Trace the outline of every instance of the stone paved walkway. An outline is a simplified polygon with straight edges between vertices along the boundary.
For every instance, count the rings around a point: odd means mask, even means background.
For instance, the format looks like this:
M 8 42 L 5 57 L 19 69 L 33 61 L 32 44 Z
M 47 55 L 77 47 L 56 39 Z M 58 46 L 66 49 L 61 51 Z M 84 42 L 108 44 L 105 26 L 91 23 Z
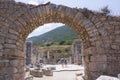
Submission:
M 34 77 L 33 80 L 76 80 L 76 75 L 75 74 L 79 71 L 63 71 L 59 72 L 53 72 L 53 76 L 49 77 L 51 76 L 45 76 L 42 78 L 38 78 Z
M 48 67 L 53 66 L 57 67 L 56 68 L 56 71 L 53 71 L 53 76 L 44 76 L 41 78 L 34 77 L 33 80 L 76 80 L 77 76 L 76 78 L 76 73 L 83 73 L 84 72 L 84 68 L 82 66 L 74 65 L 68 65 L 67 67 L 63 68 L 62 69 L 61 65 L 47 65 L 47 67 L 50 66 Z M 28 74 L 30 73 L 25 73 Z M 82 80 L 81 78 L 80 80 Z

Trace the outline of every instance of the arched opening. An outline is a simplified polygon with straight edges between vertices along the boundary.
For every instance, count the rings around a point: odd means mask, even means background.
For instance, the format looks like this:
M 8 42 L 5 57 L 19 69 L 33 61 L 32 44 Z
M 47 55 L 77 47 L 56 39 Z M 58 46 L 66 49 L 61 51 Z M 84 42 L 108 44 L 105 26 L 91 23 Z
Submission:
M 23 65 L 25 61 L 24 60 L 25 55 L 24 50 L 24 46 L 26 38 L 30 32 L 34 30 L 37 27 L 46 23 L 56 22 L 54 23 L 60 22 L 68 26 L 74 30 L 77 34 L 79 34 L 83 42 L 84 47 L 83 52 L 84 50 L 84 56 L 86 57 L 85 64 L 85 72 L 88 78 L 90 79 L 97 78 L 93 76 L 89 73 L 89 63 L 91 55 L 90 57 L 89 55 L 91 51 L 93 53 L 91 48 L 95 48 L 92 45 L 92 41 L 91 43 L 90 39 L 95 37 L 91 34 L 92 37 L 90 37 L 90 34 L 87 34 L 91 32 L 89 29 L 92 28 L 94 29 L 92 22 L 83 15 L 83 13 L 76 9 L 67 7 L 65 6 L 59 6 L 52 4 L 48 4 L 46 5 L 32 6 L 28 6 L 29 10 L 25 11 L 17 15 L 18 16 L 13 19 L 16 21 L 11 20 L 11 18 L 7 20 L 10 22 L 12 22 L 11 26 L 9 27 L 10 29 L 7 34 L 9 35 L 8 38 L 8 39 L 11 38 L 14 42 L 14 40 L 16 41 L 15 44 L 11 44 L 8 42 L 5 44 L 7 49 L 8 46 L 11 49 L 7 50 L 9 49 L 3 50 L 9 52 L 9 50 L 10 50 L 14 51 L 10 54 L 3 54 L 5 55 L 4 58 L 9 58 L 11 62 L 12 63 L 16 63 L 16 66 L 14 67 L 10 67 L 13 69 L 18 69 L 21 71 L 16 72 L 12 75 L 11 75 L 14 80 L 15 77 L 15 80 L 19 78 L 20 79 L 24 78 L 24 70 L 23 72 L 24 65 Z M 22 64 L 17 65 L 19 64 L 17 63 L 21 63 Z M 16 75 L 19 75 L 17 78 Z M 22 5 L 24 5 L 23 3 Z M 19 67 L 17 67 L 18 65 Z M 21 70 L 22 68 L 22 72 Z M 88 57 L 89 56 L 89 59 Z
M 30 11 L 25 13 L 18 18 L 18 22 L 19 20 L 20 22 L 21 18 L 26 22 L 23 28 L 24 28 L 21 35 L 24 42 L 25 42 L 25 40 L 29 33 L 33 30 L 38 26 L 42 25 L 46 23 L 50 23 L 53 22 L 55 23 L 60 22 L 68 26 L 74 30 L 78 35 L 80 35 L 81 38 L 83 42 L 84 49 L 83 52 L 84 50 L 84 55 L 82 56 L 88 56 L 84 58 L 88 61 L 84 61 L 86 62 L 89 62 L 84 65 L 87 66 L 84 68 L 89 69 L 89 64 L 91 58 L 90 51 L 92 52 L 91 48 L 94 48 L 91 45 L 90 36 L 89 32 L 87 28 L 90 28 L 92 24 L 80 11 L 79 13 L 79 10 L 74 9 L 64 6 L 57 6 L 53 4 L 49 5 L 40 5 L 36 7 L 31 8 L 31 10 Z M 90 70 L 86 70 L 87 75 L 88 77 L 88 74 L 91 74 L 87 72 Z M 32 18 L 28 19 L 29 17 L 27 16 L 29 16 Z M 89 26 L 84 26 L 87 25 Z M 27 18 L 27 22 L 26 20 Z M 93 79 L 92 77 L 91 79 Z
M 39 5 L 37 6 L 31 5 L 27 5 L 22 3 L 8 2 L 1 1 L 1 5 L 0 6 L 3 7 L 7 8 L 7 10 L 3 8 L 3 11 L 0 12 L 0 17 L 1 21 L 0 26 L 0 53 L 0 58 L 1 62 L 0 63 L 3 64 L 0 69 L 0 78 L 4 80 L 4 79 L 7 80 L 8 78 L 12 80 L 24 80 L 24 62 L 25 57 L 24 48 L 25 40 L 29 33 L 35 29 L 35 28 L 44 24 L 47 23 L 55 22 L 56 23 L 60 22 L 72 28 L 76 33 L 80 35 L 81 39 L 82 39 L 84 48 L 83 49 L 83 53 L 85 65 L 85 78 L 88 80 L 94 80 L 102 74 L 116 76 L 120 71 L 119 67 L 120 65 L 115 65 L 120 63 L 118 59 L 119 53 L 119 38 L 117 31 L 119 32 L 119 23 L 117 26 L 115 23 L 120 21 L 118 20 L 120 19 L 116 17 L 106 16 L 104 15 L 99 13 L 95 13 L 85 9 L 81 9 L 71 8 L 65 6 L 52 4 Z M 113 23 L 111 22 L 115 20 L 117 22 L 114 23 Z M 6 4 L 10 4 L 7 7 Z M 8 7 L 10 6 L 16 6 L 14 7 Z M 116 58 L 114 61 L 114 56 Z M 116 61 L 116 64 L 113 62 Z
M 78 40 L 79 38 L 79 36 L 73 30 L 68 27 L 64 25 L 60 26 L 62 27 L 57 28 L 54 30 L 47 33 L 30 38 L 28 38 L 26 42 L 27 42 L 28 47 L 27 47 L 28 49 L 26 54 L 28 55 L 28 60 L 26 56 L 26 62 L 27 66 L 31 69 L 30 67 L 32 67 L 32 69 L 36 67 L 37 65 L 36 63 L 42 67 L 38 69 L 42 70 L 45 69 L 45 71 L 47 66 L 47 68 L 51 68 L 53 69 L 53 73 L 54 75 L 50 78 L 52 79 L 56 78 L 57 79 L 61 79 L 65 80 L 69 78 L 70 80 L 74 80 L 72 79 L 76 78 L 75 73 L 79 72 L 79 73 L 83 74 L 84 68 L 83 70 L 82 61 L 82 54 L 81 50 L 82 46 L 81 44 L 82 42 Z M 54 25 L 49 24 L 47 24 L 52 26 L 48 27 L 45 24 L 44 28 L 48 29 L 46 28 L 54 27 Z M 45 77 L 47 76 L 39 78 L 43 80 L 45 79 L 49 79 L 49 77 Z M 67 60 L 67 64 L 60 62 L 63 60 Z M 67 77 L 60 74 L 67 74 L 71 74 Z M 29 71 L 26 73 L 30 74 Z M 33 41 L 34 42 L 29 42 L 29 41 Z M 42 63 L 39 62 L 42 61 Z M 43 25 L 42 28 L 43 30 Z M 43 44 L 40 43 L 42 42 Z M 37 34 L 39 34 L 38 32 Z M 27 75 L 26 77 L 28 77 Z M 75 40 L 77 41 L 74 41 Z M 74 55 L 75 54 L 77 55 Z M 32 56 L 29 56 L 30 55 Z M 41 64 L 43 65 L 40 65 Z M 67 71 L 68 70 L 70 71 Z M 45 73 L 44 74 L 45 76 Z

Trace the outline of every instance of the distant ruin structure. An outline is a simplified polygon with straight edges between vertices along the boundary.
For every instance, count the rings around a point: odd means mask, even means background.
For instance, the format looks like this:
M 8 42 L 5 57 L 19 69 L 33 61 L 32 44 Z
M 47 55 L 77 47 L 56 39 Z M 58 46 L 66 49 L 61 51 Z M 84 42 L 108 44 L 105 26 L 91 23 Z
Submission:
M 83 55 L 82 57 L 83 53 L 82 51 L 83 47 L 82 40 L 78 39 L 76 41 L 75 39 L 72 45 L 72 54 L 74 55 L 73 60 L 74 60 L 74 64 L 82 65 L 82 61 Z

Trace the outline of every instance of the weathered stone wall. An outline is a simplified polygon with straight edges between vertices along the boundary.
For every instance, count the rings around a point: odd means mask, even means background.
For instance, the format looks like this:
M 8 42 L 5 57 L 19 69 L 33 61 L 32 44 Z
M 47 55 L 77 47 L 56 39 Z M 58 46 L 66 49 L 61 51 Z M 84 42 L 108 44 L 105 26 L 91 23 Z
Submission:
M 84 48 L 84 56 L 85 72 L 85 76 L 86 80 L 94 80 L 101 75 L 104 74 L 106 75 L 117 76 L 118 73 L 120 73 L 120 22 L 120 17 L 109 16 L 104 14 L 90 11 L 85 9 L 81 9 L 71 8 L 64 6 L 60 5 L 48 4 L 35 6 L 33 5 L 29 5 L 21 3 L 15 3 L 14 1 L 6 0 L 1 0 L 0 3 L 0 80 L 24 80 L 24 59 L 25 61 L 24 47 L 25 39 L 31 31 L 32 31 L 37 27 L 46 23 L 55 22 L 60 22 L 65 24 L 69 26 L 74 30 L 80 35 L 83 42 Z
M 84 53 L 85 57 L 84 57 L 86 68 L 85 73 L 86 71 L 86 77 L 89 77 L 88 80 L 92 80 L 91 79 L 95 80 L 98 76 L 102 74 L 105 75 L 116 76 L 116 78 L 118 73 L 119 75 L 120 71 L 120 68 L 119 70 L 120 64 L 119 66 L 120 62 L 120 59 L 119 61 L 120 57 L 120 17 L 118 17 L 108 16 L 103 14 L 99 14 L 94 12 L 95 13 L 90 13 L 92 14 L 85 16 L 89 18 L 94 25 L 93 27 L 97 28 L 93 30 L 91 30 L 92 32 L 88 34 L 96 35 L 96 37 L 95 37 L 91 39 L 90 38 L 91 45 L 92 46 L 84 50 Z M 92 17 L 90 17 L 90 15 L 95 15 Z

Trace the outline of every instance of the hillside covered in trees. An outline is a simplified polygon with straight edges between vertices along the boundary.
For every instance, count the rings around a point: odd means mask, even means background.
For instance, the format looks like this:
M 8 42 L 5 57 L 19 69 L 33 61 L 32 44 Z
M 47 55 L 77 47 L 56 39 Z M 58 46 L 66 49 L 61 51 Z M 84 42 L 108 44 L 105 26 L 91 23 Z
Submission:
M 74 39 L 78 39 L 80 37 L 76 34 L 77 33 L 68 27 L 66 26 L 62 26 L 60 27 L 59 27 L 53 30 L 38 36 L 28 38 L 27 41 L 32 41 L 34 45 L 40 45 L 38 46 L 48 45 L 46 46 L 53 45 L 71 45 Z

